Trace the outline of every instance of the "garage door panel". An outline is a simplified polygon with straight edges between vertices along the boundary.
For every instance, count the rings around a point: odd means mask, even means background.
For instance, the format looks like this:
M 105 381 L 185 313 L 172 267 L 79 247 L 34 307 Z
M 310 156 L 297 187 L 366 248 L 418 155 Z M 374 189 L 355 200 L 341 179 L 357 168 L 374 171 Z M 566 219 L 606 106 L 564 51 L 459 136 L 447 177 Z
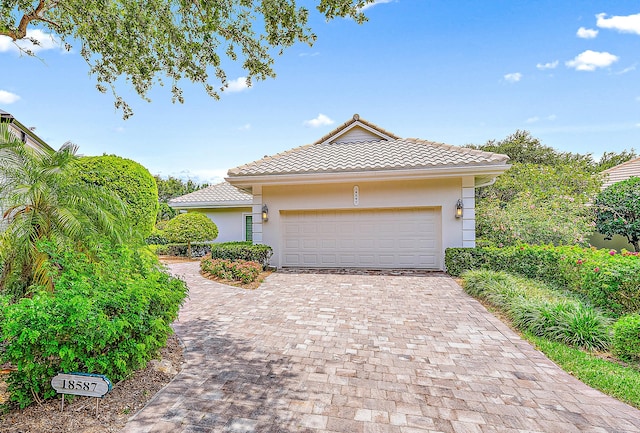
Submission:
M 334 267 L 401 268 L 440 268 L 439 233 L 439 211 L 431 208 L 417 209 L 381 209 L 330 211 L 283 211 L 281 215 L 283 227 L 283 250 L 281 254 L 283 266 Z

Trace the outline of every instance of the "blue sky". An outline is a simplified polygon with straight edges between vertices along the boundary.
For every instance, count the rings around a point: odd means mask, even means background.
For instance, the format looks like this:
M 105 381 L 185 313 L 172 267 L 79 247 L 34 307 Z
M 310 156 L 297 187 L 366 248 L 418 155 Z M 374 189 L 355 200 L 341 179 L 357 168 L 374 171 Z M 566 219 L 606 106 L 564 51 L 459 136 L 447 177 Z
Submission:
M 599 155 L 604 151 L 640 150 L 640 4 L 630 1 L 483 1 L 379 0 L 365 11 L 370 21 L 360 26 L 345 18 L 327 22 L 313 12 L 310 24 L 319 38 L 313 47 L 297 44 L 275 59 L 276 78 L 244 86 L 240 66 L 229 64 L 226 75 L 239 86 L 223 94 L 220 102 L 209 98 L 199 86 L 183 83 L 185 104 L 171 104 L 170 88 L 156 88 L 150 93 L 151 103 L 143 101 L 125 83 L 118 89 L 136 112 L 127 122 L 114 108 L 112 96 L 98 93 L 86 65 L 77 52 L 65 53 L 47 39 L 37 59 L 19 55 L 9 42 L 0 38 L 0 108 L 14 115 L 56 149 L 68 140 L 78 144 L 83 155 L 115 154 L 138 161 L 154 174 L 177 176 L 203 182 L 220 181 L 228 169 L 300 145 L 311 143 L 356 114 L 402 137 L 414 137 L 456 145 L 481 144 L 492 139 L 500 140 L 519 129 L 526 129 L 545 144 L 561 150 Z

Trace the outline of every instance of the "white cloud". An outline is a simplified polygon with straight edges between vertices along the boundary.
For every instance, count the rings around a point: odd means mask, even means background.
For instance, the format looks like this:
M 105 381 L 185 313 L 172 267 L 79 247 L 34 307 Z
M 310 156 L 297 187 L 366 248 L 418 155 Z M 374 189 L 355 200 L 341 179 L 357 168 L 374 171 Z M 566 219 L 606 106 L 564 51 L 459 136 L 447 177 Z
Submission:
M 248 89 L 249 88 L 246 77 L 238 77 L 236 80 L 232 80 L 227 83 L 226 87 L 226 91 L 231 92 L 241 92 Z
M 244 131 L 252 129 L 251 128 L 251 124 L 247 123 L 238 128 L 238 130 Z
M 518 72 L 514 73 L 509 73 L 504 75 L 504 79 L 509 82 L 514 83 L 520 81 L 522 77 L 522 74 Z
M 601 28 L 612 29 L 622 33 L 634 33 L 640 35 L 640 13 L 626 16 L 611 16 L 610 18 L 606 18 L 607 13 L 601 13 L 596 15 L 597 20 L 596 25 Z
M 593 71 L 598 68 L 608 67 L 619 59 L 619 57 L 607 52 L 597 52 L 590 50 L 586 50 L 570 61 L 566 61 L 565 64 L 568 67 L 573 68 L 579 71 Z
M 27 37 L 37 40 L 40 43 L 37 45 L 26 39 L 20 40 L 14 43 L 11 38 L 4 36 L 0 36 L 0 52 L 14 51 L 18 53 L 19 47 L 25 50 L 29 50 L 35 53 L 45 50 L 61 48 L 60 42 L 56 40 L 52 34 L 43 32 L 42 30 L 37 29 L 27 30 Z
M 630 66 L 621 70 L 615 73 L 617 75 L 622 75 L 632 71 L 636 70 L 637 64 L 634 64 Z
M 542 120 L 548 121 L 552 121 L 556 120 L 557 116 L 554 114 L 553 114 L 542 118 L 541 118 L 538 116 L 531 117 L 526 120 L 526 123 L 536 123 Z
M 0 90 L 0 103 L 3 104 L 11 104 L 17 101 L 22 98 L 18 95 L 4 90 Z
M 303 124 L 308 127 L 316 128 L 321 126 L 330 125 L 334 123 L 334 120 L 331 119 L 327 116 L 321 113 L 315 118 L 310 120 L 308 120 L 304 121 Z
M 310 53 L 301 53 L 300 52 L 299 57 L 314 57 L 320 55 L 320 53 L 318 52 L 314 52 Z
M 556 60 L 555 61 L 542 64 L 543 63 L 539 63 L 536 65 L 537 69 L 541 70 L 554 69 L 558 66 L 559 62 L 560 61 Z
M 596 38 L 599 32 L 598 30 L 592 29 L 588 29 L 584 27 L 580 27 L 577 32 L 576 35 L 580 38 L 587 39 L 591 39 Z
M 371 3 L 369 3 L 362 7 L 361 10 L 365 10 L 373 7 L 377 5 L 382 4 L 390 3 L 394 0 L 375 0 Z

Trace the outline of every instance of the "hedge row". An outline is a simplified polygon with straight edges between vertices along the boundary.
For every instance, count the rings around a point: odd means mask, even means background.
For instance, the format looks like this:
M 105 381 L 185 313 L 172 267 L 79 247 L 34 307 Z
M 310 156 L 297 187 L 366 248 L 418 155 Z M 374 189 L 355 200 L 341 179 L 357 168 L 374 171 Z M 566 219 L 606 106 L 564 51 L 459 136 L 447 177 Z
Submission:
M 501 248 L 492 247 L 472 248 L 448 248 L 445 254 L 445 264 L 450 275 L 459 276 L 466 270 L 483 269 L 508 272 L 539 280 L 558 288 L 570 290 L 582 296 L 595 306 L 607 312 L 614 318 L 630 313 L 640 312 L 640 257 L 635 253 L 609 251 L 567 246 L 554 247 L 550 246 L 521 245 Z
M 56 271 L 54 292 L 35 289 L 32 297 L 13 303 L 6 297 L 0 297 L 0 337 L 3 347 L 0 353 L 0 364 L 7 363 L 18 368 L 8 376 L 10 399 L 17 405 L 25 407 L 35 400 L 51 398 L 57 394 L 50 384 L 51 378 L 60 372 L 80 372 L 104 374 L 115 384 L 146 364 L 166 342 L 167 337 L 171 332 L 170 324 L 177 318 L 179 308 L 186 296 L 187 287 L 184 282 L 164 272 L 156 257 L 144 251 L 136 251 L 123 247 L 116 248 L 105 246 L 99 257 L 89 258 L 81 254 L 69 252 L 51 258 L 51 270 Z
M 262 244 L 251 244 L 251 242 L 229 242 L 225 243 L 213 244 L 211 247 L 211 258 L 216 259 L 223 259 L 233 261 L 241 260 L 257 262 L 265 269 L 268 267 L 269 261 L 273 253 L 272 249 L 270 246 Z

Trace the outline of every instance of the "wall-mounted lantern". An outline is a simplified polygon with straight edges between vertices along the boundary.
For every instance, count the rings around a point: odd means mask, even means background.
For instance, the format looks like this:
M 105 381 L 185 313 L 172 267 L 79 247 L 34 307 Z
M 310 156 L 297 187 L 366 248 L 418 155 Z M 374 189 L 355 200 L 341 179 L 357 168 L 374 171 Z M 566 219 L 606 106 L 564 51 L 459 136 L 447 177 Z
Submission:
M 455 217 L 457 218 L 461 218 L 463 215 L 463 203 L 461 199 L 458 199 L 456 203 L 455 210 Z
M 262 207 L 262 220 L 263 222 L 267 222 L 268 220 L 268 208 L 266 204 L 265 203 Z

